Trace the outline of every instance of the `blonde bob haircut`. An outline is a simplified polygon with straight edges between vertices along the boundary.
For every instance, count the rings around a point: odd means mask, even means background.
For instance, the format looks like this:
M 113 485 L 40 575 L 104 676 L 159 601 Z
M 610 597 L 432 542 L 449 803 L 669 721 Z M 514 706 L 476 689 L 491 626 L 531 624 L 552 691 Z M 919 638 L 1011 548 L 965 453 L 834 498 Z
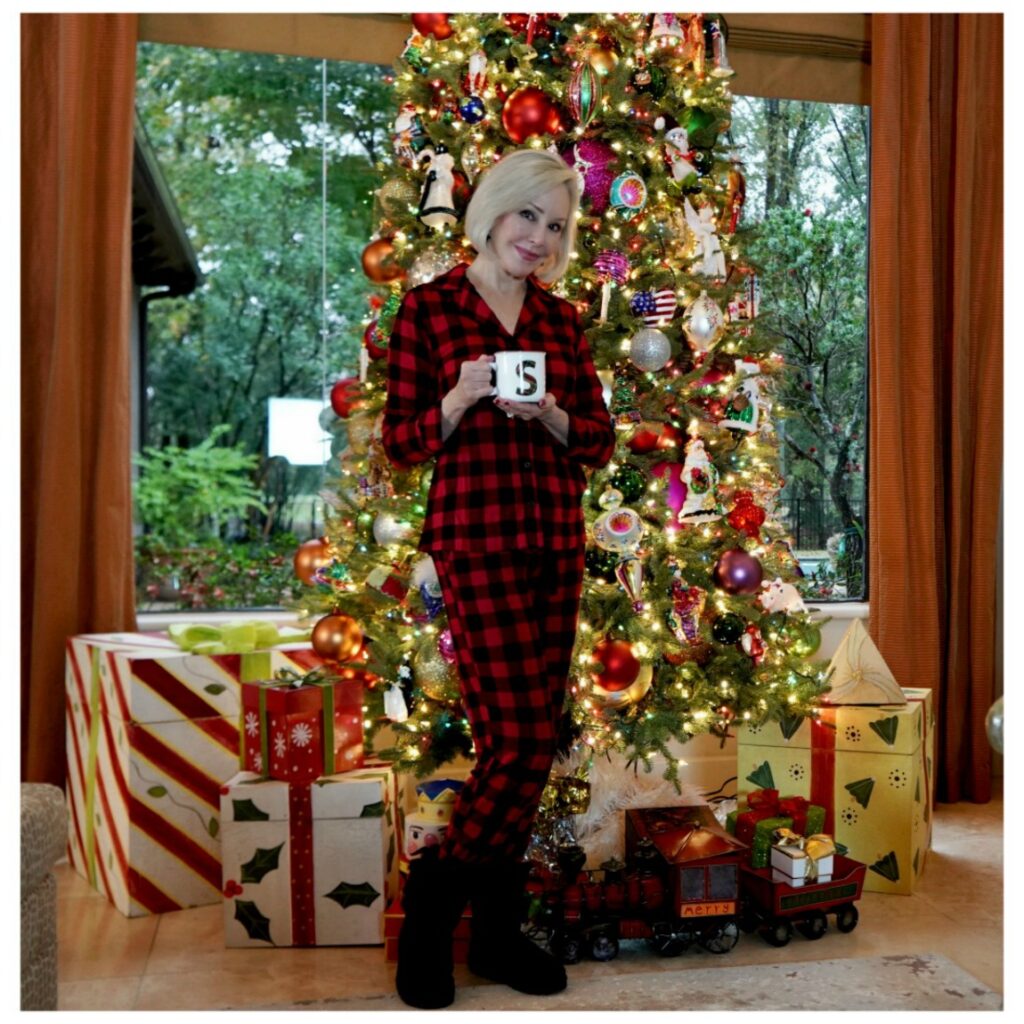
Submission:
M 576 172 L 559 156 L 546 150 L 520 149 L 505 155 L 481 176 L 467 209 L 465 220 L 465 232 L 479 254 L 487 250 L 493 225 L 503 215 L 520 210 L 525 204 L 559 186 L 564 186 L 569 193 L 570 205 L 566 224 L 560 235 L 559 250 L 535 272 L 535 276 L 546 283 L 553 283 L 564 273 L 575 247 L 576 233 L 576 214 L 579 203 L 579 195 Z

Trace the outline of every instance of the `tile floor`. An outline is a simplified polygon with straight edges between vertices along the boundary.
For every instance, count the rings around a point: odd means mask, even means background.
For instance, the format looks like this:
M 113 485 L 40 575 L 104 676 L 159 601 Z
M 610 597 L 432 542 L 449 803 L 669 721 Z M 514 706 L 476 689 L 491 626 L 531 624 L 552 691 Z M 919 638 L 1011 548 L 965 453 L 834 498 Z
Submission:
M 251 1007 L 336 997 L 374 996 L 392 991 L 393 966 L 384 962 L 383 947 L 244 950 L 223 948 L 221 906 L 215 905 L 151 917 L 126 919 L 63 863 L 58 866 L 59 1006 L 61 1010 L 208 1010 Z M 999 795 L 989 804 L 940 805 L 936 811 L 933 845 L 919 890 L 911 896 L 863 895 L 858 928 L 847 936 L 832 930 L 814 944 L 798 936 L 784 949 L 772 948 L 756 937 L 744 936 L 728 957 L 732 966 L 931 952 L 943 954 L 998 992 L 1003 992 L 1003 803 Z M 585 985 L 587 977 L 707 967 L 719 958 L 695 951 L 674 959 L 661 959 L 641 947 L 626 949 L 611 963 L 585 962 L 569 967 L 570 985 Z M 461 967 L 456 982 L 463 986 L 476 981 Z

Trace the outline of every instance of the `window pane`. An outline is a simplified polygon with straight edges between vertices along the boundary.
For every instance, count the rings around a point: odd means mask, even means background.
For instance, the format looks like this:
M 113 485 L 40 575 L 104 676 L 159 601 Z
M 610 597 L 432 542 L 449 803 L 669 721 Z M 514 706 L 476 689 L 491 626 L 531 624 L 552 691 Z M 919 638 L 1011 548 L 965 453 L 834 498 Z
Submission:
M 867 236 L 869 107 L 741 97 L 735 101 L 732 139 L 746 170 L 745 251 L 758 273 L 761 297 L 759 314 L 793 372 L 776 396 L 781 473 L 785 481 L 778 508 L 806 576 L 803 591 L 815 600 L 865 599 L 867 368 Z

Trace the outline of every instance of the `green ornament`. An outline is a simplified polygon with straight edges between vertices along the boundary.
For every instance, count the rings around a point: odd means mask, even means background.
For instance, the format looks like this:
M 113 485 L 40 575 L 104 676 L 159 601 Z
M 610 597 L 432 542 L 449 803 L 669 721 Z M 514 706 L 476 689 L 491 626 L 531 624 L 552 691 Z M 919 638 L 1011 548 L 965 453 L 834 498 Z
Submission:
M 624 465 L 618 469 L 611 478 L 611 485 L 622 493 L 622 501 L 626 504 L 631 504 L 639 500 L 644 493 L 647 483 L 646 476 L 643 471 L 633 465 Z
M 649 65 L 635 71 L 632 77 L 632 83 L 637 92 L 650 94 L 654 99 L 660 99 L 665 93 L 667 86 L 667 75 L 663 68 L 656 65 Z
M 690 143 L 699 147 L 706 148 L 714 143 L 714 138 L 717 133 L 712 129 L 716 122 L 716 116 L 702 107 L 688 107 L 683 117 L 683 124 L 687 131 Z M 704 141 L 710 130 L 711 139 L 708 143 Z
M 715 641 L 721 644 L 728 645 L 736 643 L 743 635 L 745 624 L 741 616 L 734 613 L 726 613 L 716 618 L 712 624 L 712 635 Z
M 792 650 L 798 657 L 808 658 L 814 655 L 820 647 L 822 639 L 820 629 L 814 622 L 807 622 L 800 630 L 793 643 Z
M 764 617 L 760 627 L 764 636 L 769 638 L 769 634 L 775 634 L 776 638 L 781 638 L 786 635 L 787 615 L 782 612 L 773 612 Z

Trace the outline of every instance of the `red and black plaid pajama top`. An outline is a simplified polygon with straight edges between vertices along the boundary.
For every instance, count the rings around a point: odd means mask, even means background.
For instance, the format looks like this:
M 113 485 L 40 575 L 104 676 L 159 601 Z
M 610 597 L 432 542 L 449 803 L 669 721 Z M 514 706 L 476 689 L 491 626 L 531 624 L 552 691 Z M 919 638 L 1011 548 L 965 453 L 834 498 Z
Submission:
M 509 335 L 467 277 L 462 265 L 406 294 L 392 330 L 388 354 L 388 393 L 383 424 L 383 448 L 399 467 L 436 459 L 419 547 L 434 558 L 452 634 L 477 761 L 456 807 L 442 854 L 468 860 L 514 859 L 522 854 L 552 762 L 577 622 L 585 540 L 581 498 L 586 485 L 583 466 L 605 466 L 614 451 L 614 431 L 575 307 L 530 282 L 515 332 Z M 545 351 L 546 387 L 569 416 L 568 445 L 563 445 L 539 422 L 509 418 L 486 397 L 468 409 L 447 440 L 442 440 L 441 400 L 457 383 L 462 362 L 504 350 Z

